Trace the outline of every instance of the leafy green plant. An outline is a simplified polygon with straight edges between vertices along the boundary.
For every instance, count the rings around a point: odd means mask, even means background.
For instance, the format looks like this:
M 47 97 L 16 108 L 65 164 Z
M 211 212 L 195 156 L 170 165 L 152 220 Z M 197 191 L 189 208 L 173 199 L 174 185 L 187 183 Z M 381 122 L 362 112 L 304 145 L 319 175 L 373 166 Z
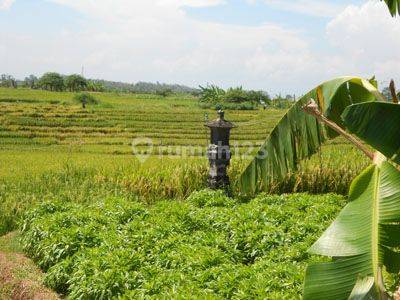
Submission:
M 225 94 L 224 90 L 215 85 L 207 85 L 206 87 L 200 86 L 199 87 L 201 91 L 200 92 L 200 102 L 213 103 L 215 104 L 223 101 L 223 98 Z
M 397 274 L 400 269 L 400 253 L 393 250 L 400 246 L 400 226 L 396 223 L 400 222 L 400 172 L 388 162 L 371 166 L 365 170 L 354 182 L 351 188 L 349 198 L 350 203 L 345 207 L 338 217 L 317 242 L 309 249 L 312 253 L 336 258 L 333 262 L 312 265 L 307 269 L 304 292 L 304 299 L 345 299 L 355 297 L 359 299 L 386 299 L 386 292 L 383 283 L 382 271 L 384 266 L 388 272 Z
M 318 235 L 345 203 L 345 198 L 334 195 L 311 196 L 306 194 L 278 196 L 261 195 L 247 203 L 240 203 L 218 191 L 203 190 L 194 193 L 185 201 L 160 201 L 151 206 L 120 198 L 110 198 L 85 204 L 60 201 L 44 202 L 32 209 L 26 214 L 22 231 L 22 242 L 26 252 L 47 271 L 44 283 L 71 299 L 105 299 L 118 298 L 129 299 L 160 298 L 164 299 L 187 298 L 193 299 L 216 298 L 220 299 L 257 298 L 285 299 L 301 293 L 304 269 L 311 258 L 306 252 L 314 237 Z
M 317 152 L 320 147 L 327 139 L 337 137 L 337 133 L 327 128 L 321 124 L 312 116 L 305 114 L 302 108 L 308 102 L 310 98 L 316 99 L 322 112 L 329 119 L 343 126 L 341 119 L 341 114 L 345 108 L 351 104 L 368 101 L 383 100 L 383 96 L 379 92 L 375 85 L 374 79 L 369 81 L 361 78 L 353 77 L 343 77 L 326 82 L 309 92 L 298 101 L 292 107 L 283 117 L 271 132 L 269 136 L 260 149 L 257 155 L 242 174 L 237 184 L 237 189 L 240 194 L 249 195 L 253 195 L 260 191 L 266 191 L 269 187 L 271 182 L 275 180 L 281 180 L 291 172 L 296 171 L 299 161 L 310 157 Z
M 87 88 L 87 80 L 82 76 L 77 74 L 73 74 L 68 76 L 65 78 L 65 86 L 68 90 L 72 92 L 76 92 L 84 90 Z
M 88 93 L 81 93 L 76 95 L 75 94 L 74 99 L 75 101 L 82 104 L 82 108 L 86 108 L 86 105 L 92 104 L 91 105 L 95 104 L 99 104 L 99 102 L 92 94 Z
M 271 100 L 268 94 L 264 92 L 260 91 L 248 91 L 243 89 L 242 87 L 230 88 L 226 91 L 219 87 L 214 85 L 208 85 L 205 87 L 200 86 L 200 106 L 204 108 L 209 108 L 213 106 L 223 106 L 227 109 L 238 110 L 247 110 L 256 109 L 258 105 L 262 103 L 265 105 L 270 104 Z
M 256 110 L 259 108 L 258 107 L 257 103 L 252 102 L 232 103 L 225 102 L 216 104 L 210 103 L 202 102 L 198 105 L 203 109 L 224 110 L 245 110 L 249 111 L 252 110 Z
M 309 249 L 312 253 L 335 258 L 332 262 L 312 265 L 307 270 L 304 291 L 304 299 L 389 299 L 383 278 L 383 269 L 390 273 L 398 274 L 400 270 L 400 224 L 400 173 L 398 166 L 387 161 L 388 158 L 397 163 L 400 161 L 398 157 L 400 146 L 398 138 L 400 109 L 399 104 L 379 103 L 363 103 L 350 106 L 342 113 L 346 128 L 383 153 L 375 154 L 374 163 L 355 179 L 350 189 L 349 198 L 350 202 L 342 211 L 338 217 L 317 242 Z
M 172 89 L 168 88 L 162 88 L 164 89 L 159 89 L 156 91 L 156 95 L 166 98 L 167 97 L 173 95 L 173 93 Z
M 311 143 L 318 146 L 326 139 L 341 134 L 350 140 L 370 158 L 374 160 L 374 165 L 368 168 L 354 180 L 350 189 L 349 203 L 323 235 L 310 249 L 311 253 L 332 257 L 332 262 L 311 265 L 307 270 L 304 288 L 304 299 L 388 299 L 383 277 L 383 269 L 390 273 L 397 274 L 400 270 L 400 254 L 397 250 L 400 246 L 400 174 L 398 166 L 386 161 L 388 159 L 399 164 L 400 142 L 397 135 L 400 129 L 400 105 L 384 102 L 383 98 L 372 85 L 362 80 L 350 81 L 342 88 L 340 79 L 322 85 L 304 97 L 318 98 L 318 105 L 312 101 L 306 105 L 302 105 L 303 98 L 294 106 L 273 131 L 263 148 L 270 151 L 268 155 L 273 157 L 272 162 L 278 157 L 282 163 L 292 162 L 291 168 L 296 165 L 295 159 L 307 157 L 292 155 L 296 151 L 300 151 Z M 347 129 L 384 154 L 373 154 L 369 149 L 353 136 L 345 132 L 342 127 Z M 307 117 L 316 117 L 313 122 L 321 121 L 324 125 L 318 129 L 319 123 L 301 123 L 301 111 L 307 112 Z M 305 135 L 305 139 L 298 143 L 299 131 L 308 133 L 314 129 L 315 135 Z M 265 165 L 259 164 L 261 180 L 265 180 Z M 250 176 L 254 187 L 258 174 L 256 169 Z M 356 99 L 367 101 L 354 105 Z M 293 112 L 298 112 L 298 114 L 289 115 Z M 246 170 L 244 176 L 249 176 Z M 328 131 L 333 128 L 336 132 Z M 361 84 L 352 86 L 356 82 Z M 324 96 L 324 92 L 330 96 Z
M 63 91 L 65 88 L 64 80 L 62 76 L 59 74 L 55 72 L 50 72 L 46 73 L 39 79 L 38 86 L 43 89 L 53 91 Z
M 370 103 L 362 103 L 357 105 L 353 105 L 347 108 L 344 112 L 343 117 L 346 127 L 353 133 L 377 150 L 382 153 L 388 158 L 397 164 L 400 164 L 400 140 L 398 137 L 400 130 L 400 105 L 396 104 L 377 102 Z

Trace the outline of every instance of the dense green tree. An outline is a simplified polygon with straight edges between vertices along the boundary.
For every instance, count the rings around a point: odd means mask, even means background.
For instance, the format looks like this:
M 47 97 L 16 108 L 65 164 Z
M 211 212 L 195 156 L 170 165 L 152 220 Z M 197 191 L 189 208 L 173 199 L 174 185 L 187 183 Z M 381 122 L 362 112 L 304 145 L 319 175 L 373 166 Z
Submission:
M 24 79 L 24 84 L 25 86 L 30 88 L 32 89 L 36 88 L 39 81 L 39 79 L 34 75 L 30 75 Z
M 263 91 L 259 91 L 249 90 L 251 91 L 247 91 L 247 96 L 248 100 L 253 102 L 262 103 L 269 105 L 271 104 L 271 99 L 268 93 Z
M 65 86 L 68 90 L 72 92 L 76 92 L 84 90 L 87 88 L 87 80 L 83 77 L 81 75 L 75 74 L 74 74 L 67 76 L 65 79 Z
M 247 96 L 248 96 L 246 91 L 241 87 L 237 87 L 235 88 L 229 88 L 226 92 L 224 96 L 224 100 L 228 102 L 238 103 L 245 102 L 249 100 Z
M 42 89 L 54 91 L 63 91 L 65 88 L 63 77 L 59 74 L 54 72 L 48 72 L 43 75 L 40 79 L 38 84 Z
M 87 85 L 86 89 L 89 91 L 94 92 L 103 92 L 105 91 L 105 87 L 100 81 L 94 80 L 87 80 Z
M 17 88 L 17 82 L 13 76 L 11 75 L 6 74 L 2 74 L 0 77 L 0 86 L 3 87 L 13 88 Z

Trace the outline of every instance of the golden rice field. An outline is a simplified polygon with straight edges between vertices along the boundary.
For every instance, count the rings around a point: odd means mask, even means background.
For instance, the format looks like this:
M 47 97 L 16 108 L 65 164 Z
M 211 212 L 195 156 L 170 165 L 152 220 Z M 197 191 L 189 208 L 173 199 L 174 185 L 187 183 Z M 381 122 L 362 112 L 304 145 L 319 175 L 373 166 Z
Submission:
M 204 155 L 209 138 L 208 129 L 204 127 L 205 120 L 215 118 L 217 113 L 199 108 L 196 99 L 189 96 L 175 96 L 164 98 L 154 95 L 140 95 L 108 93 L 95 94 L 102 104 L 84 109 L 72 101 L 74 94 L 20 89 L 0 89 L 0 210 L 2 215 L 0 227 L 0 233 L 15 227 L 18 222 L 18 215 L 33 203 L 46 199 L 60 198 L 83 202 L 110 195 L 119 195 L 130 198 L 136 198 L 149 203 L 162 199 L 184 199 L 194 191 L 206 187 L 207 171 L 207 159 Z M 346 194 L 350 181 L 368 162 L 353 147 L 338 138 L 322 148 L 321 152 L 310 160 L 303 163 L 298 172 L 289 175 L 284 182 L 271 186 L 271 193 L 309 192 L 314 193 L 336 192 Z M 231 141 L 234 157 L 229 171 L 233 185 L 253 154 L 285 112 L 284 110 L 261 110 L 254 111 L 226 111 L 226 118 L 238 125 L 232 132 Z M 143 144 L 139 142 L 150 140 L 152 145 Z M 138 140 L 133 150 L 131 144 Z M 134 154 L 140 153 L 141 161 Z

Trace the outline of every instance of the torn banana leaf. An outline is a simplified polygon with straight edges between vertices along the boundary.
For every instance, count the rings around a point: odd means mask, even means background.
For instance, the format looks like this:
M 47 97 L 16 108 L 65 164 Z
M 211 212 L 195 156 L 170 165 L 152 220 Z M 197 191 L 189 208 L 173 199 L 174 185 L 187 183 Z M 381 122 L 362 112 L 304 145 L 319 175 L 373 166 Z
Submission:
M 349 106 L 344 112 L 342 117 L 348 130 L 383 154 L 394 162 L 400 165 L 400 105 L 386 102 L 368 102 Z
M 312 98 L 317 102 L 320 109 L 326 117 L 340 125 L 343 126 L 341 115 L 346 107 L 353 104 L 363 102 L 367 102 L 379 100 L 384 101 L 383 97 L 378 91 L 374 80 L 369 81 L 358 77 L 343 77 L 326 82 L 309 92 L 294 104 L 274 128 L 258 152 L 256 156 L 241 175 L 236 187 L 238 193 L 242 195 L 249 196 L 261 191 L 267 191 L 269 186 L 272 181 L 283 179 L 289 172 L 296 170 L 298 163 L 302 160 L 310 157 L 315 154 L 326 139 L 337 137 L 336 133 L 327 129 L 312 116 L 305 113 L 301 108 Z

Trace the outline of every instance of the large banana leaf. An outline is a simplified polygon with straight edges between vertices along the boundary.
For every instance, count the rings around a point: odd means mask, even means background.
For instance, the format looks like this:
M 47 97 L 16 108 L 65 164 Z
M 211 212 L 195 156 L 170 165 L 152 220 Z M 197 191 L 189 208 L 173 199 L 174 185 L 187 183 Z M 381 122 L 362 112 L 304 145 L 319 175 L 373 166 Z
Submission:
M 369 81 L 358 77 L 342 77 L 323 83 L 305 95 L 297 102 L 293 106 L 279 122 L 273 130 L 259 151 L 258 154 L 245 170 L 241 176 L 238 183 L 238 193 L 246 195 L 251 195 L 259 191 L 266 190 L 273 180 L 279 180 L 283 178 L 290 172 L 296 169 L 298 162 L 303 159 L 307 158 L 316 153 L 321 145 L 326 139 L 335 137 L 336 133 L 325 129 L 315 118 L 305 113 L 301 108 L 312 98 L 316 100 L 320 109 L 324 114 L 328 118 L 340 125 L 343 125 L 341 115 L 346 107 L 355 103 L 366 102 L 384 99 L 377 89 L 374 80 Z
M 310 250 L 313 253 L 334 258 L 332 262 L 315 264 L 307 268 L 304 289 L 304 299 L 324 299 L 328 300 L 355 299 L 385 299 L 384 289 L 381 277 L 381 270 L 384 265 L 389 273 L 397 273 L 400 269 L 400 253 L 395 251 L 400 245 L 400 172 L 393 166 L 386 161 L 371 166 L 364 171 L 352 184 L 350 192 L 350 203 L 345 207 L 337 218 Z
M 396 163 L 400 165 L 400 105 L 396 104 L 380 102 L 371 102 L 367 103 L 362 103 L 349 106 L 344 112 L 342 116 L 346 126 L 350 131 L 372 146 L 387 157 Z
M 388 7 L 392 16 L 394 16 L 398 13 L 400 16 L 400 0 L 384 0 Z

